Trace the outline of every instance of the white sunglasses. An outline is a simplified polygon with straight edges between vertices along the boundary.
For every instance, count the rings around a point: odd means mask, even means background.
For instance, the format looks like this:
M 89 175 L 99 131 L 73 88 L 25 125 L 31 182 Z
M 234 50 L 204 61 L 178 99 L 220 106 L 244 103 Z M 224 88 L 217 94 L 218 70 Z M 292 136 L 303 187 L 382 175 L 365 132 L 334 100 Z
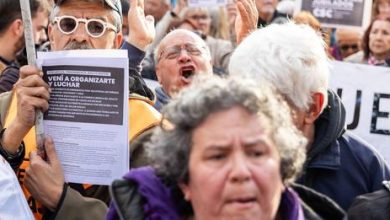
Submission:
M 53 23 L 57 23 L 58 28 L 63 34 L 67 34 L 67 35 L 71 34 L 76 31 L 80 22 L 83 22 L 85 25 L 85 29 L 89 36 L 96 38 L 100 37 L 104 34 L 107 29 L 107 28 L 111 29 L 117 33 L 117 28 L 113 25 L 99 19 L 91 19 L 77 18 L 73 16 L 57 16 L 59 17 L 55 17 Z

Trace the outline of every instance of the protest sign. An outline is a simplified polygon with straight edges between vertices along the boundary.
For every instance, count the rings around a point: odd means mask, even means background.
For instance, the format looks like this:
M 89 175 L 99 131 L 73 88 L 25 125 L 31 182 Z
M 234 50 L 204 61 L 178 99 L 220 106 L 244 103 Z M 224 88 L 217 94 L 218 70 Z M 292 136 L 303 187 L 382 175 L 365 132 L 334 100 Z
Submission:
M 188 0 L 188 3 L 189 7 L 204 7 L 219 6 L 223 6 L 227 4 L 228 0 Z
M 52 90 L 49 103 L 49 109 L 44 115 L 44 127 L 47 134 L 52 136 L 65 174 L 65 178 L 67 182 L 96 184 L 101 185 L 108 185 L 115 179 L 119 178 L 129 170 L 128 126 L 128 64 L 127 51 L 115 50 L 77 50 L 75 51 L 65 51 L 38 53 L 38 62 L 42 68 L 45 80 L 50 86 Z
M 304 11 L 309 11 L 321 22 L 322 26 L 327 27 L 343 27 L 364 28 L 368 26 L 371 18 L 371 14 L 372 0 L 297 0 L 296 5 L 295 12 Z
M 359 136 L 375 147 L 390 165 L 390 120 L 389 116 L 390 110 L 390 88 L 388 84 L 390 81 L 390 68 L 386 67 L 381 67 L 359 64 L 355 64 L 333 61 L 333 67 L 331 73 L 330 84 L 332 89 L 338 93 L 341 98 L 346 109 L 347 115 L 346 121 L 348 130 Z

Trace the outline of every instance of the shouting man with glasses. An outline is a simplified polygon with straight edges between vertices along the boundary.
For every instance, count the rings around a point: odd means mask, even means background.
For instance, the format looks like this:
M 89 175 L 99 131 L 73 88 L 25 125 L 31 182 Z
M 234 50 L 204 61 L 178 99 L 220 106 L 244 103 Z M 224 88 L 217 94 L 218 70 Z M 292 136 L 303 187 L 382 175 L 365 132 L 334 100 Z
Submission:
M 156 88 L 157 99 L 155 105 L 156 109 L 160 111 L 163 106 L 168 102 L 170 98 L 178 92 L 184 87 L 190 84 L 195 75 L 200 74 L 212 75 L 212 67 L 210 51 L 205 42 L 196 34 L 190 31 L 181 29 L 178 29 L 171 32 L 164 37 L 157 48 L 155 53 L 156 67 L 156 75 L 161 86 Z
M 53 142 L 46 139 L 45 146 L 49 163 L 41 159 L 34 150 L 36 146 L 34 136 L 30 131 L 34 124 L 35 118 L 35 109 L 46 111 L 49 105 L 50 89 L 47 83 L 42 80 L 40 71 L 33 66 L 25 66 L 20 69 L 20 77 L 13 90 L 14 98 L 12 99 L 12 93 L 5 93 L 0 97 L 1 123 L 6 129 L 1 126 L 0 141 L 1 146 L 11 154 L 18 153 L 17 149 L 25 146 L 26 156 L 30 154 L 30 158 L 26 157 L 18 172 L 18 176 L 32 210 L 37 219 L 44 217 L 59 219 L 104 219 L 109 199 L 107 187 L 103 186 L 89 186 L 70 183 L 66 184 L 61 166 L 54 149 Z M 131 29 L 128 42 L 122 42 L 121 26 L 122 22 L 121 5 L 119 0 L 57 0 L 50 17 L 48 32 L 52 50 L 56 51 L 72 49 L 112 49 L 121 47 L 127 49 L 129 58 L 130 96 L 129 104 L 132 110 L 129 115 L 131 128 L 129 135 L 131 146 L 134 147 L 133 142 L 151 128 L 159 123 L 160 115 L 150 104 L 154 98 L 153 92 L 148 89 L 140 76 L 140 63 L 144 56 L 146 47 L 151 43 L 154 37 L 154 22 L 152 17 L 145 17 L 143 10 L 143 0 L 130 0 L 131 9 L 128 14 L 128 19 Z M 3 117 L 8 113 L 13 116 Z M 11 102 L 7 110 L 5 107 Z

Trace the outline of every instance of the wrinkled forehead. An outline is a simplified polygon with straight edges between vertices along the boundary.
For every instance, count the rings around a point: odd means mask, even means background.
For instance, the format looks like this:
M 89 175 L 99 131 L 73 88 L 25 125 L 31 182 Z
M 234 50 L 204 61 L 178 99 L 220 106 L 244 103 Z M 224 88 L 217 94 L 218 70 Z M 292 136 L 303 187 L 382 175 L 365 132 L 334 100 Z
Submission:
M 371 32 L 374 30 L 378 29 L 389 30 L 390 28 L 390 21 L 386 19 L 387 20 L 380 19 L 373 21 Z
M 168 47 L 179 46 L 187 44 L 191 44 L 196 45 L 200 47 L 207 47 L 205 41 L 202 39 L 197 35 L 196 34 L 186 30 L 177 30 L 168 34 L 161 42 L 159 47 L 160 51 Z

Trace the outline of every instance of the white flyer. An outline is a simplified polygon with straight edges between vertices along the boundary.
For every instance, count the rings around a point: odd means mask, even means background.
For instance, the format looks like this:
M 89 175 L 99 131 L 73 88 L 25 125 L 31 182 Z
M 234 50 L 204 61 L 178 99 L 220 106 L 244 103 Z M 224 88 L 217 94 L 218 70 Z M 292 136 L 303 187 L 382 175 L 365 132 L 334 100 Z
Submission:
M 188 0 L 188 3 L 189 7 L 204 7 L 219 6 L 223 6 L 227 4 L 228 2 L 228 0 Z
M 37 63 L 42 69 L 45 81 L 49 84 L 52 90 L 49 103 L 49 109 L 44 115 L 44 127 L 46 134 L 52 137 L 65 174 L 65 181 L 75 183 L 84 183 L 102 185 L 109 185 L 113 180 L 121 177 L 129 168 L 128 113 L 128 76 L 128 62 L 127 51 L 119 50 L 73 50 L 68 51 L 48 52 L 39 52 Z

